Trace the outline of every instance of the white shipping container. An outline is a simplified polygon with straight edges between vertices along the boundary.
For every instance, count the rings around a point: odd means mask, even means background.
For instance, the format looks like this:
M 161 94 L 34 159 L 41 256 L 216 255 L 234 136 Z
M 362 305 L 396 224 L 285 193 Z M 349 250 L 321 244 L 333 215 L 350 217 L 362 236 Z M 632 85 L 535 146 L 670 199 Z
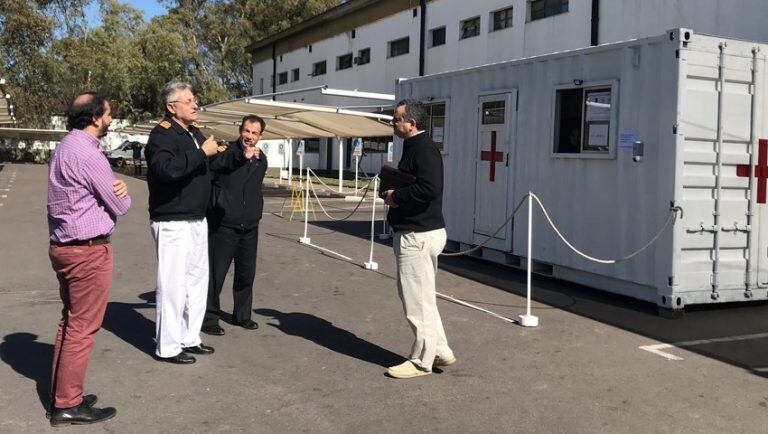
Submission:
M 573 253 L 556 237 L 538 211 L 534 213 L 533 271 L 658 304 L 659 308 L 681 310 L 687 305 L 767 299 L 768 295 L 768 227 L 765 195 L 768 166 L 767 118 L 766 57 L 768 45 L 695 33 L 689 29 L 674 29 L 664 35 L 488 65 L 398 81 L 397 98 L 415 98 L 445 110 L 445 118 L 432 118 L 430 133 L 442 137 L 445 169 L 444 209 L 451 250 L 462 250 L 484 242 L 506 219 L 529 190 L 539 196 L 562 233 L 586 254 L 602 258 L 619 258 L 645 245 L 667 221 L 673 207 L 681 207 L 684 213 L 647 250 L 630 260 L 610 265 L 591 262 Z M 480 257 L 523 268 L 527 242 L 527 216 L 523 211 L 479 251 Z

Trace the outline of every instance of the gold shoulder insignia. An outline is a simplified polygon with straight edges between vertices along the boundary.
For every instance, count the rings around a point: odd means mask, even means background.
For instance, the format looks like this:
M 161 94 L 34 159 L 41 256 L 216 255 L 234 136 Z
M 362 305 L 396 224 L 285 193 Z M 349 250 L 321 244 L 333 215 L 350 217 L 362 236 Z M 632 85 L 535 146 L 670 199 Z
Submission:
M 161 122 L 160 121 L 159 125 L 164 128 L 167 129 L 171 127 L 171 123 L 169 121 L 165 120 Z
M 194 127 L 199 129 L 200 127 L 200 126 L 196 121 L 194 122 L 193 122 L 192 126 L 194 126 Z

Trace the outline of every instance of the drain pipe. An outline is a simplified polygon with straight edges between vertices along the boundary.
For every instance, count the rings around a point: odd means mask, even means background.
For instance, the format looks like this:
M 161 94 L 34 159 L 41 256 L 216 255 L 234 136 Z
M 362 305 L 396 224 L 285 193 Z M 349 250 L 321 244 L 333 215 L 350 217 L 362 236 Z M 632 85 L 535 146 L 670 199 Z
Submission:
M 724 41 L 719 44 L 718 87 L 717 140 L 716 161 L 717 173 L 715 181 L 715 210 L 713 214 L 714 220 L 713 232 L 714 242 L 714 249 L 713 272 L 711 283 L 712 287 L 712 292 L 711 296 L 713 300 L 719 299 L 719 279 L 720 245 L 720 208 L 722 200 L 722 165 L 723 143 L 723 122 L 725 71 L 725 49 L 727 45 Z
M 277 68 L 276 47 L 276 43 L 273 43 L 272 46 L 272 92 L 272 101 L 276 100 L 275 95 L 273 95 L 277 93 Z
M 425 63 L 426 31 L 426 17 L 427 9 L 426 0 L 420 0 L 420 37 L 419 60 L 419 76 L 424 76 L 425 72 Z
M 590 42 L 591 46 L 595 46 L 599 44 L 599 36 L 600 0 L 592 0 L 591 17 L 591 27 Z
M 752 239 L 755 232 L 752 227 L 754 212 L 754 201 L 756 176 L 755 161 L 755 146 L 756 140 L 755 115 L 757 108 L 757 94 L 758 58 L 758 47 L 752 47 L 751 102 L 750 133 L 749 168 L 750 168 L 748 208 L 746 216 L 747 246 L 747 259 L 745 281 L 745 298 L 752 298 L 752 284 L 754 263 L 752 252 Z

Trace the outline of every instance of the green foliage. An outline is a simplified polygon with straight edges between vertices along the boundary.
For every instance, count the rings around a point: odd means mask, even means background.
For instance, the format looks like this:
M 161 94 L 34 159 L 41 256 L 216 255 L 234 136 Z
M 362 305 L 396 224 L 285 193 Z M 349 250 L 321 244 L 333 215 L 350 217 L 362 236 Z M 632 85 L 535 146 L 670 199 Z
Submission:
M 52 115 L 62 113 L 69 99 L 83 90 L 98 90 L 110 98 L 116 116 L 139 120 L 159 116 L 162 112 L 158 89 L 173 78 L 191 81 L 202 104 L 245 96 L 251 93 L 251 60 L 244 48 L 254 41 L 280 31 L 338 4 L 337 0 L 166 0 L 167 13 L 145 22 L 140 11 L 115 0 L 0 0 L 0 77 L 6 78 L 15 102 L 17 117 L 24 126 L 44 126 Z M 84 10 L 92 1 L 98 1 L 101 25 L 90 29 Z

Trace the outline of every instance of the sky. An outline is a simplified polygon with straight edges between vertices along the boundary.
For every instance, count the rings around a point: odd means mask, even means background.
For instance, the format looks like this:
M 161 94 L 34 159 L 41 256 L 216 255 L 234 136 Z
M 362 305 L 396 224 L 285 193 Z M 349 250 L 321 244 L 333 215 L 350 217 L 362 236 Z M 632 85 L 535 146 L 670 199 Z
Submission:
M 160 2 L 156 0 L 119 0 L 121 3 L 129 5 L 144 12 L 144 20 L 149 21 L 153 16 L 160 15 L 166 12 L 166 8 L 158 3 Z M 90 25 L 95 26 L 100 24 L 98 13 L 98 5 L 96 1 L 93 1 L 86 10 L 86 15 L 88 18 Z

